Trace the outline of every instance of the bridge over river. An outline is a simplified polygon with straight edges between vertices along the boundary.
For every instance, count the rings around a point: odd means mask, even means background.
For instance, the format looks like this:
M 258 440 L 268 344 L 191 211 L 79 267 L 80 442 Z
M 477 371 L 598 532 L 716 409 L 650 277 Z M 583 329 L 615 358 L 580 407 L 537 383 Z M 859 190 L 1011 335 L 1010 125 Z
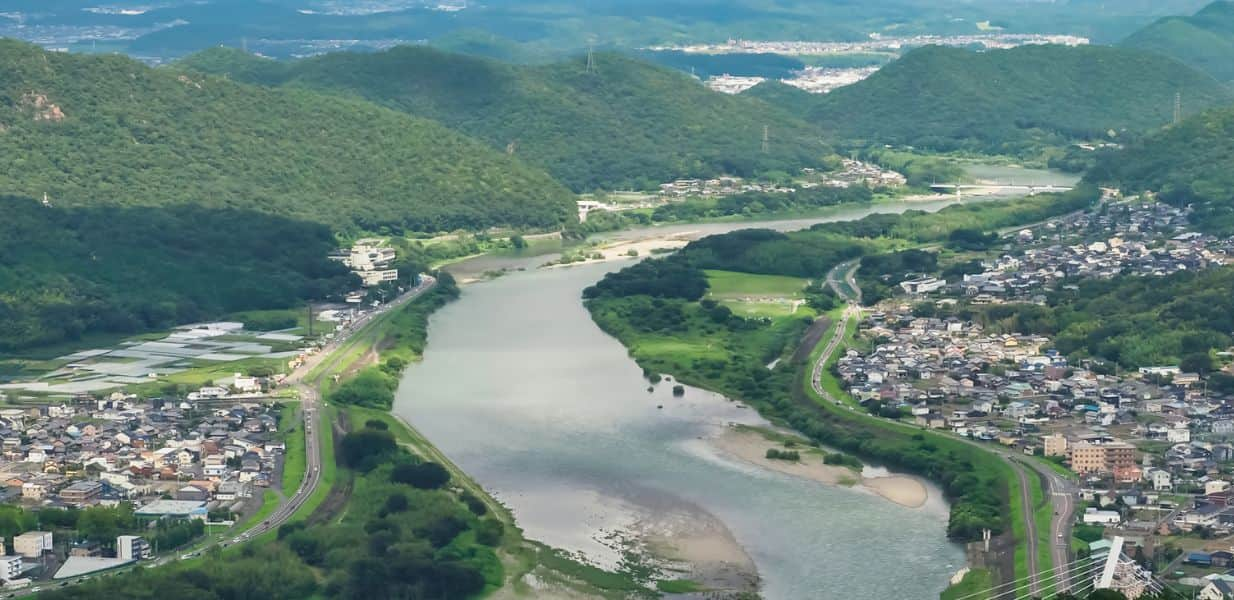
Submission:
M 930 189 L 938 192 L 962 194 L 967 191 L 986 193 L 1017 193 L 1031 195 L 1046 193 L 1059 193 L 1071 191 L 1074 187 L 1049 184 L 1039 185 L 1033 184 L 1003 183 L 992 182 L 988 183 L 960 184 L 931 184 Z

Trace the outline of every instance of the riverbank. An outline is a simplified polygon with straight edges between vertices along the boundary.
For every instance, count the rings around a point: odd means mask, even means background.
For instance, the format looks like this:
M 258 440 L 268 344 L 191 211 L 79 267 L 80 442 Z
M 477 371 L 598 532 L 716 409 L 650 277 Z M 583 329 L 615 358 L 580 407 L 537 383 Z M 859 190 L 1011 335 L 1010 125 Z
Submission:
M 725 454 L 761 468 L 829 485 L 852 487 L 865 490 L 906 508 L 921 508 L 929 499 L 928 487 L 917 478 L 903 475 L 892 475 L 876 477 L 866 477 L 860 471 L 844 466 L 824 464 L 824 453 L 809 446 L 807 440 L 802 438 L 786 447 L 782 435 L 771 436 L 756 428 L 730 426 L 708 441 L 716 448 Z M 769 450 L 797 452 L 800 460 L 784 460 L 766 457 Z

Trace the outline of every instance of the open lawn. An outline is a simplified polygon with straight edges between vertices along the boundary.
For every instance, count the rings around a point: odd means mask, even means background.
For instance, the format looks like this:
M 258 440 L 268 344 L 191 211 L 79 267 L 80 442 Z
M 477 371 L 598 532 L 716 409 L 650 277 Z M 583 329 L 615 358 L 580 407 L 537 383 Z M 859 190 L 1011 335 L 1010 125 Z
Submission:
M 753 297 L 801 298 L 808 283 L 805 279 L 785 276 L 753 274 L 737 272 L 714 270 L 705 270 L 709 286 L 708 296 L 717 299 L 740 299 Z
M 805 279 L 785 276 L 763 275 L 717 270 L 706 270 L 709 285 L 708 298 L 718 301 L 740 316 L 751 318 L 779 318 L 791 316 L 812 316 L 813 312 L 804 306 L 803 291 L 808 283 Z
M 297 418 L 298 410 L 297 406 L 285 406 L 280 415 L 279 429 L 284 435 L 286 447 L 281 486 L 284 494 L 294 494 L 303 480 L 306 468 L 306 446 L 305 433 L 301 421 Z

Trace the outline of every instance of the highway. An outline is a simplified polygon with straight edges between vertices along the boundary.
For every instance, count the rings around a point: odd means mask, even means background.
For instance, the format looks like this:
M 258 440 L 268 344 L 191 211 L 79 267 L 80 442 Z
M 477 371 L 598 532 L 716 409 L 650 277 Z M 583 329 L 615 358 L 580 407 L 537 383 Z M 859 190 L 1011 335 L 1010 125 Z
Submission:
M 1035 596 L 1040 592 L 1043 570 L 1038 563 L 1039 535 L 1026 467 L 1033 471 L 1033 476 L 1040 475 L 1048 485 L 1043 491 L 1054 508 L 1049 528 L 1052 564 L 1044 572 L 1071 562 L 1070 545 L 1078 487 L 1076 483 L 1037 461 L 1026 460 L 1017 453 L 957 436 L 951 437 L 987 451 L 993 452 L 1003 458 L 1015 472 L 1020 485 L 1026 538 L 1027 565 L 1032 577 L 1030 581 L 1030 593 Z M 826 279 L 829 286 L 848 303 L 830 339 L 812 367 L 811 387 L 820 397 L 837 405 L 845 405 L 839 398 L 835 398 L 822 387 L 822 378 L 827 363 L 840 348 L 845 338 L 850 321 L 861 314 L 861 291 L 855 280 L 855 274 L 860 265 L 859 259 L 838 265 L 829 272 Z M 1057 592 L 1070 589 L 1069 574 L 1063 573 L 1056 582 L 1050 584 Z M 886 418 L 889 423 L 916 430 L 915 426 Z

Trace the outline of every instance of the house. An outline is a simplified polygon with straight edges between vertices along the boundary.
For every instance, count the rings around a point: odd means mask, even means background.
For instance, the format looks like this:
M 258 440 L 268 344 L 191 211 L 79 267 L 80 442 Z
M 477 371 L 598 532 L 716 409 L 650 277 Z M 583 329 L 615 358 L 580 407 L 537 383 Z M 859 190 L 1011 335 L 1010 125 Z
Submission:
M 1234 582 L 1223 578 L 1219 578 L 1210 581 L 1202 588 L 1196 597 L 1199 600 L 1227 600 L 1234 599 Z
M 1210 553 L 1210 557 L 1212 566 L 1227 568 L 1234 565 L 1234 553 L 1222 550 Z
M 1164 469 L 1152 468 L 1145 473 L 1145 478 L 1152 483 L 1153 489 L 1157 491 L 1167 491 L 1172 489 L 1172 483 L 1171 474 Z

